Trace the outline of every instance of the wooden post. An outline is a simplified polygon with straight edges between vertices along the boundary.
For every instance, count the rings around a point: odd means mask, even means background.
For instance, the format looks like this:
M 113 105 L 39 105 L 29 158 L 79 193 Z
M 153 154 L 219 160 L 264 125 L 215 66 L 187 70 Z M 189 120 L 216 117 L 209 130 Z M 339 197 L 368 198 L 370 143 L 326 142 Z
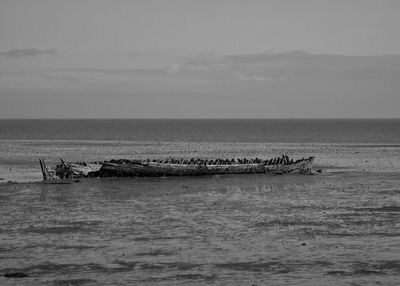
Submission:
M 46 164 L 44 159 L 42 158 L 43 159 L 39 159 L 40 164 L 43 177 L 43 179 L 44 181 L 49 180 L 50 176 L 47 169 Z
M 72 170 L 71 165 L 66 163 L 63 159 L 60 159 L 61 162 L 63 167 L 63 177 L 66 178 L 71 179 L 72 177 Z

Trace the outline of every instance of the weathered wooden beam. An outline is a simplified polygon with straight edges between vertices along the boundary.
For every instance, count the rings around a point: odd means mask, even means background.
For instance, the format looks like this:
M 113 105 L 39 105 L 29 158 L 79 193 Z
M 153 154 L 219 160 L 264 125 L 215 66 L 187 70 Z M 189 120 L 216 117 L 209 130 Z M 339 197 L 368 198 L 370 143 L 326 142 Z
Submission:
M 42 157 L 41 159 L 39 159 L 40 164 L 43 177 L 44 182 L 45 181 L 50 179 L 50 175 L 47 168 L 45 161 Z

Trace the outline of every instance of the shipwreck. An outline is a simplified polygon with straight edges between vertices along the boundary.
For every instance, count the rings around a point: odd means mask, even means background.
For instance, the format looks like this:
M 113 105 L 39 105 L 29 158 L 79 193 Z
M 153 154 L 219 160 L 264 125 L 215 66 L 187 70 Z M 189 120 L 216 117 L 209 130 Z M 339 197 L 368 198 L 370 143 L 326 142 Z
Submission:
M 296 160 L 290 159 L 286 154 L 280 157 L 263 160 L 258 158 L 252 159 L 200 159 L 202 158 L 180 159 L 170 158 L 161 160 L 154 159 L 136 160 L 122 159 L 105 161 L 88 163 L 84 162 L 73 163 L 62 160 L 54 169 L 49 168 L 46 164 L 44 159 L 39 159 L 44 181 L 50 181 L 62 179 L 87 178 L 97 177 L 101 178 L 106 177 L 156 177 L 179 176 L 201 176 L 214 175 L 237 174 L 251 174 L 262 173 L 278 175 L 291 173 L 304 174 L 313 174 L 312 167 L 314 160 L 313 156 Z

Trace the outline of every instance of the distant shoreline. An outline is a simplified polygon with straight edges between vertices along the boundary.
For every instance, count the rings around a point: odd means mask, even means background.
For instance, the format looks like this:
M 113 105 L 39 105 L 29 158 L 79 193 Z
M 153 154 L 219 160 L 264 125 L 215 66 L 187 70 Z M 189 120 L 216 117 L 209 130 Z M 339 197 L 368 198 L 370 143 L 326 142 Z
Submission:
M 99 121 L 108 120 L 112 121 L 117 120 L 123 121 L 138 120 L 147 120 L 151 121 L 164 120 L 178 121 L 180 120 L 184 121 L 188 120 L 209 121 L 235 121 L 239 120 L 252 121 L 268 120 L 275 121 L 297 120 L 312 121 L 358 121 L 381 120 L 399 120 L 400 122 L 400 117 L 396 118 L 390 117 L 384 117 L 366 118 L 362 117 L 358 118 L 293 118 L 286 117 L 282 118 L 0 118 L 0 121 L 11 120 L 19 120 L 23 121 L 28 120 L 36 120 L 40 121 L 53 120 L 58 120 L 62 121 L 66 120 L 77 121 L 82 121 L 86 120 L 91 121 Z

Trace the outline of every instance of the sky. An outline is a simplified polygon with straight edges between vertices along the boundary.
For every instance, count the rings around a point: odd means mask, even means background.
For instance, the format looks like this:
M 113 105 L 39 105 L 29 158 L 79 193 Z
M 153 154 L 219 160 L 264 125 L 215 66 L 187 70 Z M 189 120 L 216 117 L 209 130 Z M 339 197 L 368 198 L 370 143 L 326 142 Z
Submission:
M 400 1 L 396 0 L 195 0 L 70 0 L 0 0 L 0 118 L 285 118 L 400 117 L 395 107 L 399 106 L 400 48 Z

